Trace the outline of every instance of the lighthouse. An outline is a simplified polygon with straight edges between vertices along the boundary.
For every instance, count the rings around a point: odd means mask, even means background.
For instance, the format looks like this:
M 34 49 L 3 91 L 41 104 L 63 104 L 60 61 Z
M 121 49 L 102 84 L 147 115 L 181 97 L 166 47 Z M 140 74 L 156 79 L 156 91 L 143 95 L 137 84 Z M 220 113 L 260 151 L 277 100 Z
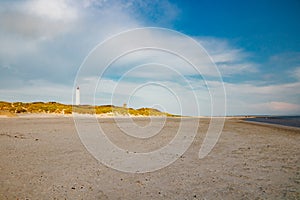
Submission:
M 75 104 L 78 105 L 80 105 L 80 92 L 79 85 L 76 90 L 76 100 Z

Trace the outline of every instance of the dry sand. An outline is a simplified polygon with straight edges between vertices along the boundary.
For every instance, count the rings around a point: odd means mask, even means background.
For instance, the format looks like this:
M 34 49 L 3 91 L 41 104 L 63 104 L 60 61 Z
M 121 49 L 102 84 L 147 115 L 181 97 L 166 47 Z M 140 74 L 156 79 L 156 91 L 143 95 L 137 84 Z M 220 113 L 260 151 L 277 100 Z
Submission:
M 140 174 L 135 174 L 120 172 L 105 166 L 91 156 L 84 147 L 80 140 L 71 117 L 31 118 L 0 118 L 0 199 L 300 199 L 300 129 L 287 129 L 279 127 L 265 126 L 243 122 L 237 119 L 227 119 L 221 137 L 212 152 L 206 158 L 199 160 L 198 154 L 209 120 L 201 119 L 198 133 L 192 145 L 181 158 L 169 166 L 155 172 Z M 122 135 L 120 131 L 110 118 L 98 120 L 110 134 L 110 139 L 124 148 L 129 147 L 144 151 L 157 148 L 169 140 L 178 126 L 180 119 L 168 118 L 163 137 L 157 143 L 144 141 L 140 144 L 128 146 L 126 136 Z M 137 118 L 135 122 L 144 125 L 148 123 L 147 119 Z M 125 118 L 123 123 L 127 123 Z

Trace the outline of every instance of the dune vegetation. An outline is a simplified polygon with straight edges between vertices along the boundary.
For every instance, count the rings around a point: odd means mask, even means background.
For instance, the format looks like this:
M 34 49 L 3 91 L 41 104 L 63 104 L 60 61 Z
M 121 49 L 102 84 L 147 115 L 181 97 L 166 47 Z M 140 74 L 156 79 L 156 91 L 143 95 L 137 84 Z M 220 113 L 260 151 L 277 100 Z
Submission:
M 34 114 L 72 114 L 73 112 L 83 114 L 92 114 L 114 116 L 118 115 L 123 116 L 166 116 L 173 117 L 177 116 L 168 113 L 162 112 L 156 109 L 150 108 L 143 108 L 137 109 L 122 107 L 111 105 L 92 106 L 90 105 L 68 105 L 55 102 L 33 102 L 29 103 L 19 102 L 10 102 L 0 101 L 0 115 L 15 116 L 15 115 L 24 113 L 27 114 L 33 113 Z

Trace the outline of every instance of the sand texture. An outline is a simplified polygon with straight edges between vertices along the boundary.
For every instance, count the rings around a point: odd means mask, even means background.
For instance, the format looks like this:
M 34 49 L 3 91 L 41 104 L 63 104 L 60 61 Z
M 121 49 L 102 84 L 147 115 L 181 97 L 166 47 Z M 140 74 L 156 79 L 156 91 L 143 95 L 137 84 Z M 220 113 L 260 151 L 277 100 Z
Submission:
M 198 134 L 189 149 L 176 161 L 167 167 L 154 172 L 141 174 L 120 172 L 105 166 L 95 159 L 86 149 L 79 139 L 72 117 L 30 118 L 0 118 L 0 199 L 119 199 L 300 199 L 300 129 L 290 129 L 246 123 L 236 119 L 227 119 L 221 136 L 217 144 L 211 153 L 203 159 L 198 158 L 199 149 L 202 143 L 209 123 L 209 119 L 200 119 Z M 164 128 L 161 138 L 154 141 L 154 138 L 147 140 L 133 140 L 121 132 L 112 119 L 104 118 L 99 120 L 110 139 L 120 147 L 133 151 L 145 152 L 154 150 L 166 144 L 174 135 L 179 125 L 180 118 L 169 118 Z M 148 124 L 147 118 L 136 118 L 135 122 L 144 126 Z M 128 123 L 125 118 L 123 123 Z

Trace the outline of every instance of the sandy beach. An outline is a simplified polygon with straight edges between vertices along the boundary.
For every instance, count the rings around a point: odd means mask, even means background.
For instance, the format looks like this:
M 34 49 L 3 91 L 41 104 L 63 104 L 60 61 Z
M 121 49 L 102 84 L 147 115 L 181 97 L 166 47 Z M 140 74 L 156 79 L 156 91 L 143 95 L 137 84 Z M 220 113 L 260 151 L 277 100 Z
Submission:
M 204 138 L 210 119 L 199 118 L 199 128 L 195 140 L 187 151 L 177 161 L 162 169 L 149 173 L 138 174 L 121 172 L 110 168 L 102 164 L 89 153 L 81 142 L 75 128 L 73 117 L 23 117 L 21 118 L 0 118 L 0 199 L 300 199 L 300 129 L 292 129 L 274 126 L 268 126 L 244 122 L 239 119 L 227 119 L 222 133 L 217 144 L 209 155 L 203 159 L 198 159 L 198 153 Z M 180 118 L 168 118 L 163 129 L 163 133 L 160 139 L 138 140 L 131 140 L 119 130 L 112 118 L 99 118 L 99 122 L 107 132 L 111 141 L 123 148 L 127 148 L 131 151 L 147 152 L 165 145 L 173 136 L 179 125 Z M 133 121 L 142 126 L 146 126 L 149 122 L 147 118 L 137 118 Z M 160 119 L 155 119 L 154 125 Z M 124 119 L 123 123 L 129 123 Z

